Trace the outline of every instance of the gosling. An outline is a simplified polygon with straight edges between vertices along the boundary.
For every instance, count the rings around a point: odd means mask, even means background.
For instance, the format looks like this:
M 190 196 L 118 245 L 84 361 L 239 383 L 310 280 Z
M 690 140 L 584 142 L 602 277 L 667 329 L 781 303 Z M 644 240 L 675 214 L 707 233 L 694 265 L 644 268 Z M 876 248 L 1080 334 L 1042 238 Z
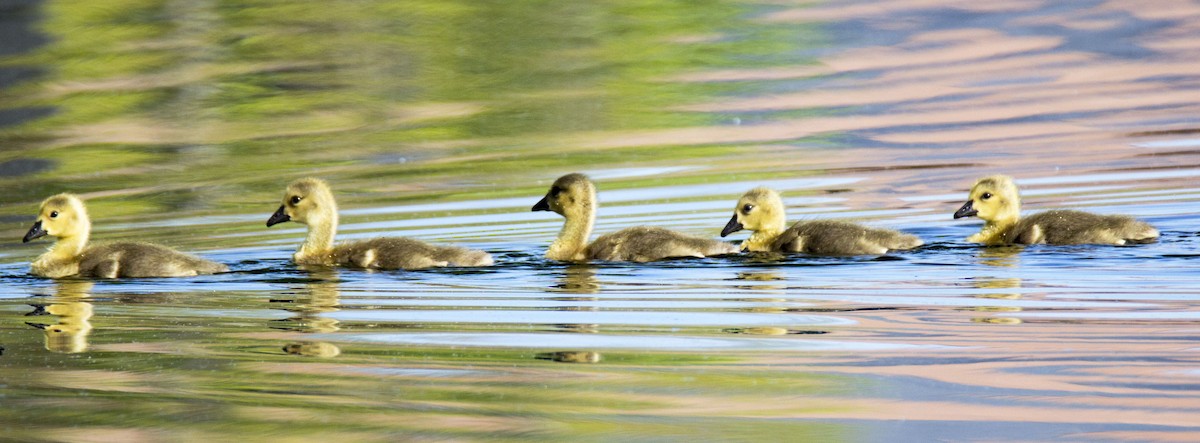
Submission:
M 986 221 L 981 231 L 968 237 L 967 241 L 989 245 L 1038 244 L 1042 243 L 1055 245 L 1094 244 L 1123 245 L 1127 243 L 1147 243 L 1157 239 L 1160 233 L 1152 226 L 1128 216 L 1116 215 L 1099 215 L 1080 211 L 1066 210 L 1052 210 L 1031 215 L 1024 218 L 1020 217 L 1020 201 L 1018 189 L 1010 176 L 994 175 L 979 179 L 970 190 L 969 200 L 953 214 L 954 219 L 975 216 Z
M 594 224 L 597 202 L 595 186 L 587 176 L 576 172 L 561 177 L 555 181 L 546 195 L 532 207 L 531 211 L 553 211 L 565 218 L 564 226 L 545 254 L 548 259 L 566 261 L 581 261 L 592 260 L 646 262 L 675 257 L 703 257 L 737 252 L 735 246 L 725 242 L 692 236 L 662 228 L 641 226 L 628 228 L 599 237 L 589 245 L 588 241 Z
M 91 223 L 83 202 L 75 195 L 65 193 L 50 197 L 42 203 L 37 219 L 23 238 L 23 243 L 48 235 L 56 237 L 57 241 L 48 250 L 31 264 L 31 273 L 41 277 L 58 278 L 74 276 L 108 278 L 178 277 L 225 272 L 229 270 L 225 265 L 198 258 L 160 245 L 137 242 L 122 242 L 88 245 Z
M 290 220 L 307 226 L 307 236 L 304 242 L 293 256 L 293 262 L 301 265 L 344 266 L 373 269 L 403 269 L 408 270 L 452 266 L 489 266 L 494 263 L 491 255 L 483 251 L 450 246 L 433 245 L 414 239 L 398 237 L 377 238 L 334 245 L 334 238 L 338 224 L 338 212 L 336 202 L 328 185 L 320 179 L 307 178 L 297 180 L 287 186 L 281 206 L 266 222 L 267 228 Z
M 722 237 L 747 228 L 755 233 L 741 243 L 741 250 L 753 252 L 796 252 L 820 255 L 875 255 L 884 254 L 891 250 L 903 250 L 916 248 L 924 244 L 918 237 L 892 230 L 872 228 L 849 222 L 832 220 L 800 221 L 785 230 L 786 222 L 785 207 L 779 194 L 773 190 L 762 186 L 749 191 L 738 200 L 733 216 L 721 232 Z

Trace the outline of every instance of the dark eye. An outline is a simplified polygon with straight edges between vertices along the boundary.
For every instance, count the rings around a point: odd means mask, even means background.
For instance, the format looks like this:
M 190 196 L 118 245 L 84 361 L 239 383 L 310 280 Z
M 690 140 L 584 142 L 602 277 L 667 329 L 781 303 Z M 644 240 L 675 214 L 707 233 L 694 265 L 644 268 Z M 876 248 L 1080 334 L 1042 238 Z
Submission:
M 742 208 L 742 213 L 747 214 L 755 207 L 751 204 L 745 204 Z
M 300 196 L 293 196 L 290 200 L 291 205 L 296 205 L 300 203 L 302 199 Z
M 555 197 L 561 193 L 561 189 L 557 187 L 552 187 L 549 192 L 549 194 L 553 197 Z
M 55 218 L 60 214 L 56 211 L 52 211 L 50 215 L 51 218 Z
M 989 193 L 986 192 L 981 195 L 981 199 L 983 200 L 987 200 L 991 198 L 993 194 Z

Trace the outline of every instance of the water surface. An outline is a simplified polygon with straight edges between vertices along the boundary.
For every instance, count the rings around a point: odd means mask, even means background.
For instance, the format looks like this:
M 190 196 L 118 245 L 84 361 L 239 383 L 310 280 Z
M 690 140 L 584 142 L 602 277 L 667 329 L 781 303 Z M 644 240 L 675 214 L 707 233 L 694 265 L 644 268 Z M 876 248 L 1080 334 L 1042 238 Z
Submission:
M 125 0 L 118 3 L 0 2 L 0 222 L 4 225 L 0 263 L 0 433 L 20 441 L 427 440 L 897 440 L 1200 440 L 1200 352 L 1198 178 L 1200 8 L 1189 3 L 1095 2 L 748 2 L 357 2 L 333 8 L 313 1 L 204 2 Z M 848 218 L 918 234 L 927 246 L 881 257 L 735 256 L 630 264 L 563 264 L 541 258 L 562 222 L 554 213 L 528 211 L 557 175 L 588 172 L 601 188 L 597 233 L 648 223 L 715 237 L 743 191 L 764 184 L 782 191 L 791 219 Z M 42 198 L 66 190 L 87 198 L 97 240 L 154 240 L 229 264 L 234 272 L 188 279 L 50 280 L 28 276 L 28 262 L 49 243 L 19 244 Z M 485 249 L 497 257 L 495 267 L 404 272 L 296 268 L 288 259 L 304 233 L 298 224 L 263 227 L 290 179 L 313 175 L 331 181 L 342 208 L 341 238 L 400 235 Z M 950 220 L 974 178 L 995 172 L 1017 176 L 1027 212 L 1054 207 L 1134 214 L 1158 226 L 1163 238 L 1149 245 L 985 248 L 963 242 L 980 222 Z

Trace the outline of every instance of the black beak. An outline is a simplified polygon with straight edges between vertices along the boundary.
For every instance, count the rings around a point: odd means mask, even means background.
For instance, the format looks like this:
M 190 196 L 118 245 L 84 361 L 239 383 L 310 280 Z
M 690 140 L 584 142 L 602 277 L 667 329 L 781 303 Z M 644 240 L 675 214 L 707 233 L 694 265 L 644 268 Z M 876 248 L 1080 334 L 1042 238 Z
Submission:
M 26 243 L 34 239 L 39 238 L 48 234 L 47 231 L 42 228 L 42 223 L 40 220 L 35 222 L 23 238 L 23 243 Z
M 973 208 L 973 200 L 969 200 L 960 208 L 954 213 L 953 218 L 956 219 L 967 217 L 975 216 L 978 211 Z
M 285 212 L 285 208 L 282 204 L 277 211 L 270 217 L 266 223 L 267 228 L 277 224 L 289 221 L 292 219 Z
M 549 211 L 551 210 L 548 203 L 548 196 L 545 196 L 535 204 L 531 209 L 531 211 Z
M 736 212 L 730 220 L 722 230 L 720 236 L 725 237 L 730 234 L 739 231 L 745 227 L 737 220 L 737 216 Z

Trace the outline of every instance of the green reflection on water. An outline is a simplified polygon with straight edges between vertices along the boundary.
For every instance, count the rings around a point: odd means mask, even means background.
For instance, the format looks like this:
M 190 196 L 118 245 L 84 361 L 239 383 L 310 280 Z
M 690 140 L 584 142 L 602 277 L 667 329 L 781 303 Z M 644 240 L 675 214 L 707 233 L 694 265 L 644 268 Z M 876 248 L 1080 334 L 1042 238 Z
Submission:
M 43 438 L 72 440 L 75 431 L 145 433 L 167 440 L 218 439 L 277 435 L 304 440 L 332 435 L 373 440 L 417 433 L 439 438 L 596 439 L 638 436 L 657 438 L 707 435 L 735 439 L 770 439 L 779 435 L 843 436 L 838 427 L 778 419 L 822 410 L 806 399 L 838 393 L 847 385 L 840 377 L 809 374 L 790 367 L 765 365 L 759 356 L 730 354 L 605 352 L 602 361 L 585 364 L 565 364 L 539 358 L 536 351 L 524 350 L 340 344 L 337 355 L 312 356 L 291 355 L 284 349 L 295 343 L 311 343 L 306 332 L 330 332 L 309 324 L 288 332 L 267 332 L 278 328 L 271 319 L 233 315 L 225 318 L 194 316 L 203 311 L 254 312 L 265 303 L 262 293 L 104 293 L 102 298 L 90 298 L 91 282 L 70 281 L 59 284 L 50 302 L 96 305 L 83 349 L 64 350 L 43 341 L 43 331 L 18 326 L 20 303 L 5 302 L 0 310 L 8 320 L 0 324 L 0 338 L 6 345 L 0 424 L 8 438 L 32 440 Z M 319 281 L 297 288 L 306 291 L 292 303 L 271 303 L 271 307 L 317 316 L 336 307 L 336 283 Z M 380 331 L 381 325 L 343 324 L 341 330 Z M 67 314 L 50 309 L 60 324 Z
M 103 239 L 147 238 L 185 248 L 243 247 L 241 239 L 216 240 L 205 235 L 261 231 L 261 223 L 112 232 L 104 223 L 259 212 L 270 215 L 283 184 L 300 175 L 321 175 L 334 183 L 344 207 L 542 194 L 546 179 L 563 172 L 628 166 L 703 165 L 739 155 L 742 147 L 716 144 L 579 150 L 560 144 L 562 134 L 727 124 L 723 116 L 674 110 L 679 106 L 745 92 L 759 84 L 671 82 L 671 75 L 713 68 L 749 68 L 810 62 L 789 53 L 813 37 L 810 27 L 747 22 L 768 6 L 735 2 L 521 2 L 369 1 L 334 5 L 321 1 L 202 2 L 123 0 L 112 2 L 50 1 L 41 4 L 39 28 L 52 42 L 30 52 L 0 59 L 0 67 L 39 67 L 41 78 L 0 90 L 3 109 L 54 108 L 54 114 L 0 129 L 0 160 L 47 159 L 51 168 L 1 177 L 0 217 L 31 216 L 37 201 L 63 191 L 89 194 L 89 208 Z M 606 352 L 570 364 L 538 356 L 548 350 L 469 349 L 330 343 L 311 340 L 310 332 L 397 332 L 415 326 L 343 324 L 320 315 L 338 309 L 336 285 L 316 282 L 290 303 L 268 303 L 265 292 L 107 293 L 96 299 L 70 281 L 41 303 L 47 316 L 26 317 L 25 299 L 3 301 L 0 434 L 16 440 L 188 440 L 283 436 L 292 441 L 393 441 L 398 438 L 607 439 L 634 436 L 673 439 L 684 435 L 763 440 L 789 436 L 838 437 L 839 427 L 753 418 L 762 415 L 799 415 L 809 409 L 800 398 L 830 392 L 838 379 L 746 363 L 747 356 L 725 354 Z M 663 176 L 608 180 L 607 189 L 770 176 L 724 166 Z M 488 330 L 479 326 L 425 326 L 421 330 Z M 63 329 L 59 338 L 25 323 Z M 204 316 L 201 312 L 241 312 L 227 317 Z
M 629 164 L 699 163 L 740 153 L 733 146 L 656 147 L 578 151 L 546 137 L 552 134 L 721 124 L 722 116 L 671 110 L 677 106 L 761 87 L 737 83 L 686 83 L 667 80 L 673 74 L 722 67 L 748 68 L 809 62 L 788 52 L 814 38 L 810 27 L 746 22 L 768 6 L 733 2 L 510 2 L 370 1 L 333 9 L 323 2 L 178 2 L 125 0 L 115 4 L 48 2 L 39 28 L 54 40 L 33 52 L 0 60 L 0 66 L 34 66 L 47 70 L 39 82 L 23 83 L 0 93 L 7 108 L 53 107 L 51 116 L 0 129 L 0 159 L 37 158 L 54 161 L 54 168 L 34 175 L 0 179 L 15 192 L 0 196 L 0 202 L 30 204 L 55 191 L 93 192 L 117 190 L 129 216 L 160 214 L 170 204 L 151 195 L 180 190 L 179 200 L 215 187 L 221 191 L 201 196 L 208 212 L 236 212 L 251 198 L 265 198 L 293 177 L 316 174 L 332 179 L 340 189 L 387 192 L 363 197 L 390 201 L 538 192 L 532 179 L 573 169 L 592 170 Z M 24 215 L 28 208 L 5 205 L 0 215 Z M 693 179 L 741 170 L 682 173 Z

